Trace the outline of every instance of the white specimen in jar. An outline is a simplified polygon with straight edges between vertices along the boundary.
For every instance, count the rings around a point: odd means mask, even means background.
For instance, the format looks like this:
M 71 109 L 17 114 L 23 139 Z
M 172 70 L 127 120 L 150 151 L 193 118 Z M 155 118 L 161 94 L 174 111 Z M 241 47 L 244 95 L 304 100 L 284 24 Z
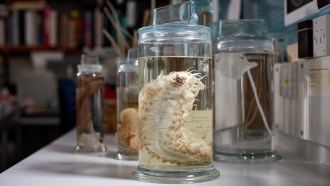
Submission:
M 146 84 L 142 89 L 139 96 L 139 112 L 140 126 L 139 124 L 141 143 L 141 149 L 145 149 L 150 157 L 158 159 L 165 163 L 167 162 L 179 165 L 208 164 L 212 162 L 212 145 L 208 143 L 198 134 L 194 131 L 188 130 L 185 126 L 185 122 L 188 116 L 192 113 L 195 108 L 197 99 L 196 98 L 200 90 L 205 89 L 205 85 L 201 81 L 202 78 L 199 73 L 184 71 L 172 72 L 168 75 L 165 75 L 161 72 L 159 76 L 154 80 Z
M 251 74 L 251 69 L 256 67 L 259 65 L 255 62 L 248 61 L 247 57 L 242 53 L 236 52 L 238 53 L 220 53 L 215 67 L 226 77 L 228 78 L 237 80 L 241 78 L 246 72 L 250 81 L 253 92 L 256 100 L 257 106 L 262 118 L 265 127 L 267 131 L 270 135 L 274 135 L 272 131 L 269 126 L 268 122 L 266 118 L 265 113 L 262 107 L 258 96 L 256 87 L 255 83 Z

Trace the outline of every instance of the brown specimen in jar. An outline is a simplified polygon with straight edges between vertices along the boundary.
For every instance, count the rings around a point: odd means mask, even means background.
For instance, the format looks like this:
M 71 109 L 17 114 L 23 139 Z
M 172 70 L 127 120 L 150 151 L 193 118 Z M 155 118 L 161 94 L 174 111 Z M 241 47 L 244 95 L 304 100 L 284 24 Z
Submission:
M 76 108 L 77 118 L 76 125 L 78 129 L 84 131 L 82 132 L 88 133 L 92 132 L 91 123 L 92 122 L 91 117 L 91 108 L 90 97 L 96 92 L 104 86 L 104 80 L 102 76 L 95 77 L 89 76 L 81 76 L 77 78 L 77 86 L 78 90 L 77 95 Z

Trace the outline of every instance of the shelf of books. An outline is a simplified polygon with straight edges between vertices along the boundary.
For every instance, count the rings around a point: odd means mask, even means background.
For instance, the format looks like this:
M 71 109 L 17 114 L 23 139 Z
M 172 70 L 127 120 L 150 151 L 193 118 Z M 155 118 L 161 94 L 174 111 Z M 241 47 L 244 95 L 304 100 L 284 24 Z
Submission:
M 58 50 L 68 52 L 75 52 L 84 47 L 92 48 L 104 46 L 104 37 L 102 33 L 103 23 L 104 22 L 101 7 L 96 5 L 94 1 L 92 6 L 78 5 L 68 9 L 64 1 L 62 8 L 59 4 L 55 5 L 43 0 L 18 0 L 10 0 L 6 3 L 0 4 L 0 50 L 8 52 L 24 52 L 50 50 Z M 72 4 L 76 4 L 81 1 L 67 1 Z M 66 9 L 63 8 L 65 5 Z

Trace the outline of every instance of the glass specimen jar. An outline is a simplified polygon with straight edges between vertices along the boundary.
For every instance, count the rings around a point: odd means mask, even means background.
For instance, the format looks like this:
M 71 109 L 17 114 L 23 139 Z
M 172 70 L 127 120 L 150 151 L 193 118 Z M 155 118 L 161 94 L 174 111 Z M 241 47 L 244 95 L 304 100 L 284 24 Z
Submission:
M 140 143 L 138 132 L 138 95 L 139 91 L 138 86 L 138 48 L 133 48 L 128 51 L 128 55 L 127 60 L 119 60 L 117 63 L 117 121 L 118 121 L 117 128 L 117 142 L 118 152 L 116 158 L 117 159 L 134 160 L 138 160 L 138 151 Z
M 139 131 L 140 135 L 139 162 L 138 168 L 133 174 L 134 178 L 141 181 L 163 183 L 189 183 L 205 181 L 217 178 L 220 174 L 213 165 L 212 147 L 213 143 L 213 104 L 212 79 L 209 75 L 212 58 L 211 29 L 207 27 L 195 24 L 197 20 L 191 2 L 159 8 L 154 11 L 153 26 L 139 28 L 139 83 L 141 90 L 139 94 Z
M 103 142 L 104 135 L 103 130 L 103 92 L 104 82 L 103 69 L 98 60 L 98 56 L 89 56 L 81 55 L 81 63 L 78 67 L 78 70 L 76 84 L 77 88 L 76 99 L 76 118 L 77 142 L 76 151 L 87 152 L 105 151 L 106 148 Z
M 224 20 L 220 21 L 219 36 L 216 43 L 214 56 L 215 66 L 215 148 L 214 156 L 216 160 L 240 163 L 267 162 L 280 159 L 276 152 L 274 143 L 273 120 L 273 93 L 272 89 L 273 73 L 274 48 L 273 39 L 268 34 L 267 26 L 263 20 Z

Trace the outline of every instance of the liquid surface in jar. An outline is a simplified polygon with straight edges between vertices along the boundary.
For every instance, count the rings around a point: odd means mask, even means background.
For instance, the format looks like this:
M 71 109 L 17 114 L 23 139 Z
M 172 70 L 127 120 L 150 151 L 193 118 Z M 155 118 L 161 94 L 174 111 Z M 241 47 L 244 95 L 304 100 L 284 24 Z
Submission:
M 139 96 L 139 117 L 140 121 L 139 126 L 141 145 L 139 153 L 139 162 L 140 166 L 207 166 L 212 164 L 212 92 L 210 87 L 209 66 L 212 58 L 198 57 L 177 57 L 168 56 L 164 57 L 145 57 L 139 59 L 139 73 L 145 75 L 140 78 L 140 83 L 143 84 Z

